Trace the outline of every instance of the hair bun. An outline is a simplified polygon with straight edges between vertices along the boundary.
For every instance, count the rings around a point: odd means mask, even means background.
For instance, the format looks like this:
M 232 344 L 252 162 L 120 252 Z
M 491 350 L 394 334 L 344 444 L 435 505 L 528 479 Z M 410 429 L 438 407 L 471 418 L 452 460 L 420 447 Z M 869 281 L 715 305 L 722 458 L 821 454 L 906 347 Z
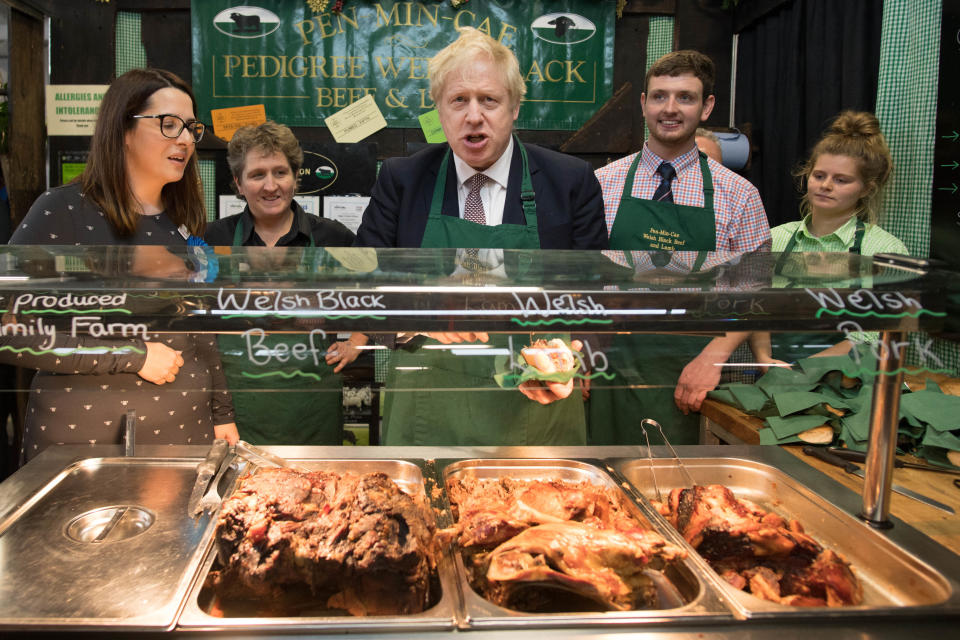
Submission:
M 823 154 L 849 157 L 855 161 L 858 175 L 863 184 L 864 188 L 857 202 L 856 215 L 875 224 L 880 200 L 880 194 L 889 178 L 892 170 L 892 157 L 876 116 L 872 113 L 848 110 L 840 113 L 831 123 L 823 138 L 814 146 L 809 158 L 795 174 L 805 179 L 809 178 L 818 159 Z M 810 202 L 805 195 L 804 202 L 808 212 L 810 209 Z
M 874 114 L 867 112 L 845 111 L 840 113 L 832 123 L 828 131 L 828 135 L 840 135 L 850 137 L 870 137 L 881 135 L 880 123 Z

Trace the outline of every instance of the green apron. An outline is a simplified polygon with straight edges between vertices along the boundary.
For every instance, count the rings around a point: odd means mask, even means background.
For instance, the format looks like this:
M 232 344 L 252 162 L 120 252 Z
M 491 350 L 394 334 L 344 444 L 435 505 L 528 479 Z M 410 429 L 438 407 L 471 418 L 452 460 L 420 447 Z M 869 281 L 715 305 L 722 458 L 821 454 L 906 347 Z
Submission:
M 675 405 L 674 392 L 682 369 L 709 343 L 710 338 L 663 334 L 615 335 L 607 354 L 609 367 L 606 373 L 614 376 L 612 380 L 594 378 L 588 403 L 589 442 L 594 445 L 641 444 L 645 442 L 639 425 L 642 418 L 653 418 L 660 423 L 671 444 L 696 444 L 699 438 L 699 414 L 684 415 Z M 642 154 L 638 153 L 628 172 L 610 238 L 610 248 L 618 250 L 675 250 L 704 252 L 716 250 L 716 229 L 713 202 L 713 182 L 706 155 L 700 152 L 699 161 L 703 180 L 704 208 L 636 198 L 632 196 L 634 177 Z M 706 256 L 700 252 L 693 268 L 694 273 L 699 270 Z M 651 437 L 651 444 L 659 443 L 659 435 Z
M 809 357 L 818 352 L 843 340 L 843 336 L 838 332 L 831 333 L 771 333 L 771 352 L 775 358 L 787 362 L 792 362 Z M 797 238 L 803 227 L 801 226 L 791 237 L 774 266 L 774 276 L 781 276 L 789 257 L 797 245 Z M 848 251 L 853 254 L 860 255 L 862 250 L 862 243 L 866 228 L 862 220 L 857 220 L 854 242 Z M 787 277 L 786 288 L 792 288 L 799 285 L 796 279 Z M 853 286 L 859 286 L 855 282 Z
M 383 444 L 390 445 L 582 445 L 587 441 L 582 395 L 576 390 L 567 398 L 545 406 L 527 398 L 514 388 L 501 388 L 494 382 L 494 356 L 457 356 L 448 351 L 418 348 L 414 353 L 401 349 L 393 353 L 386 379 L 384 401 Z M 534 194 L 525 149 L 515 136 L 521 154 L 523 174 L 521 196 L 526 224 L 483 225 L 441 213 L 450 155 L 449 149 L 440 166 L 421 247 L 535 249 L 540 247 Z M 507 348 L 510 335 L 490 334 L 490 345 L 494 348 Z M 512 335 L 512 347 L 517 352 L 530 341 L 530 334 Z M 440 344 L 432 339 L 425 344 Z
M 219 335 L 218 339 L 225 376 L 232 395 L 240 437 L 253 444 L 326 445 L 342 445 L 342 380 L 324 360 L 325 351 L 334 342 L 330 338 L 314 340 L 314 345 L 318 350 L 315 363 L 312 355 L 303 361 L 290 356 L 286 363 L 274 358 L 267 365 L 259 366 L 248 358 L 246 339 L 236 335 Z M 293 345 L 307 343 L 308 334 L 266 334 L 257 344 L 257 349 L 273 353 L 279 348 L 290 355 Z M 242 246 L 242 224 L 238 222 L 233 239 L 233 246 Z M 255 375 L 275 372 L 283 375 L 252 377 L 243 373 Z M 315 246 L 311 236 L 309 247 Z

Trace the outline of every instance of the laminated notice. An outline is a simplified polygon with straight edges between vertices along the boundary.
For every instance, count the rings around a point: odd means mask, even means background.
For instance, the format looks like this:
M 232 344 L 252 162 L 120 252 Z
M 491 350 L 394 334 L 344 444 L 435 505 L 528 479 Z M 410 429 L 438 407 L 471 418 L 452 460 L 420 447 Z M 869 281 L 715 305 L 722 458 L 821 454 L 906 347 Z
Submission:
M 372 95 L 368 94 L 363 98 L 351 104 L 325 119 L 325 123 L 337 143 L 353 143 L 358 142 L 379 130 L 388 126 Z

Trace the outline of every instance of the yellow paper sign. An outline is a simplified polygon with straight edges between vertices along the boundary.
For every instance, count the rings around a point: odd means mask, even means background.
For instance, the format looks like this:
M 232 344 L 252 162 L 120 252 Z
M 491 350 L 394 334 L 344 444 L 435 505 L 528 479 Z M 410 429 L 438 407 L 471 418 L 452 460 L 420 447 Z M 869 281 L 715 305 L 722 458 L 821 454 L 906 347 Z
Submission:
M 441 143 L 447 141 L 440 122 L 438 110 L 434 109 L 422 114 L 418 117 L 420 124 L 425 136 L 426 142 L 431 143 Z
M 368 94 L 363 98 L 355 102 L 326 118 L 325 123 L 337 143 L 351 143 L 358 142 L 379 130 L 388 126 L 372 95 Z
M 244 106 L 211 110 L 212 123 L 216 136 L 228 142 L 233 136 L 237 129 L 246 126 L 254 126 L 264 123 L 266 119 L 265 108 L 263 104 Z
M 46 120 L 47 132 L 49 136 L 70 135 L 82 135 L 89 136 L 93 134 L 101 100 L 109 85 L 47 85 L 46 90 Z

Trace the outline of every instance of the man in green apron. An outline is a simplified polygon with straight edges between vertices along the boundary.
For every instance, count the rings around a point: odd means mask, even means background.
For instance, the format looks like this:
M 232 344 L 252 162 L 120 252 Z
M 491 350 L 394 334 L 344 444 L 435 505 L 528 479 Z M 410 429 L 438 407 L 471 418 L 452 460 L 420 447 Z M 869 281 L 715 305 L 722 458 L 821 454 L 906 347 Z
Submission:
M 384 161 L 357 235 L 357 246 L 392 247 L 445 247 L 470 249 L 461 257 L 467 271 L 485 265 L 494 270 L 509 268 L 498 263 L 499 249 L 605 249 L 607 245 L 600 190 L 589 163 L 521 142 L 512 133 L 525 87 L 516 58 L 509 49 L 480 31 L 465 27 L 457 40 L 431 59 L 428 70 L 434 100 L 448 144 L 430 146 L 408 158 L 394 158 Z M 577 445 L 587 441 L 582 395 L 577 391 L 566 398 L 543 397 L 543 389 L 534 400 L 515 388 L 500 388 L 495 381 L 495 357 L 475 348 L 458 354 L 447 348 L 465 342 L 485 342 L 501 351 L 510 347 L 516 353 L 530 342 L 530 334 L 489 336 L 485 334 L 453 333 L 415 337 L 393 354 L 385 385 L 383 442 L 388 445 Z
M 678 258 L 669 252 L 750 251 L 769 246 L 771 231 L 757 190 L 748 182 L 697 150 L 695 139 L 696 129 L 713 111 L 714 62 L 697 51 L 673 51 L 655 62 L 647 72 L 641 103 L 649 134 L 642 150 L 596 171 L 602 187 L 611 248 L 629 251 L 656 251 L 632 256 L 633 261 L 665 268 Z M 705 394 L 719 382 L 721 366 L 748 333 L 730 334 L 713 339 L 660 335 L 617 336 L 608 353 L 614 378 L 608 389 L 595 384 L 591 390 L 590 407 L 591 442 L 597 444 L 642 443 L 639 421 L 648 416 L 660 422 L 673 443 L 695 443 L 698 435 L 697 416 L 688 413 L 698 410 Z M 702 254 L 689 268 L 696 272 L 704 262 Z

